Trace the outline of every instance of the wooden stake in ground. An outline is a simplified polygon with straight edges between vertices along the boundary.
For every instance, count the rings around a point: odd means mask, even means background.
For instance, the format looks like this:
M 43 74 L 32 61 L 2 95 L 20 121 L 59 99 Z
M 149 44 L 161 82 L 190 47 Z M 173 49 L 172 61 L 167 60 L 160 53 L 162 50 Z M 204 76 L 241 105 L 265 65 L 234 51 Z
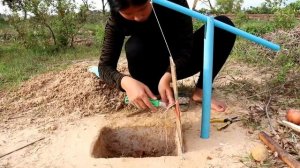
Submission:
M 292 168 L 300 168 L 300 162 L 299 162 L 296 160 L 288 153 L 283 149 L 282 149 L 278 143 L 274 141 L 271 137 L 264 132 L 263 131 L 259 133 L 259 136 L 260 140 L 264 142 L 264 144 L 268 146 L 273 152 L 277 152 L 280 159 L 284 161 L 286 164 Z
M 175 104 L 176 122 L 177 132 L 179 140 L 181 150 L 182 154 L 184 152 L 183 141 L 182 131 L 181 118 L 181 113 L 178 98 L 177 78 L 176 73 L 176 67 L 174 62 L 171 56 L 170 59 L 170 63 L 172 79 L 173 90 L 174 92 Z

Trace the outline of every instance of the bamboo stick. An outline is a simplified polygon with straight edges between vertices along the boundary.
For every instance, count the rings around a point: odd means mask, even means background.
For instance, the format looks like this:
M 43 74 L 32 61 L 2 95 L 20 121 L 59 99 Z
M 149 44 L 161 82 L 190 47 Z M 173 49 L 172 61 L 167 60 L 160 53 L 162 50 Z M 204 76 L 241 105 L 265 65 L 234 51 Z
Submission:
M 293 123 L 283 120 L 282 121 L 278 121 L 280 124 L 290 128 L 294 130 L 295 131 L 299 132 L 300 134 L 300 126 L 297 125 Z
M 171 56 L 170 57 L 170 63 L 172 79 L 173 90 L 174 92 L 175 104 L 176 122 L 177 132 L 179 140 L 181 150 L 182 154 L 184 152 L 183 139 L 182 132 L 181 117 L 181 113 L 179 104 L 178 99 L 178 94 L 177 81 L 176 70 L 176 66 Z

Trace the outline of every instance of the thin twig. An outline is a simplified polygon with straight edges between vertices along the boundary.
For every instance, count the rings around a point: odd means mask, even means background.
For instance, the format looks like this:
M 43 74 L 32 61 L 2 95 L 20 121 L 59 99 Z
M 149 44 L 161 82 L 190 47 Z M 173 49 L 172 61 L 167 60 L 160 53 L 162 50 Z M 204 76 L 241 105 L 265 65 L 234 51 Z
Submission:
M 0 159 L 1 158 L 8 155 L 20 150 L 24 148 L 34 144 L 35 143 L 44 139 L 46 138 L 44 137 L 42 138 L 41 138 L 35 141 L 23 146 L 12 151 L 2 155 L 0 155 Z
M 271 121 L 268 110 L 269 105 L 271 101 L 271 97 L 272 99 L 271 95 L 265 108 L 265 110 L 268 120 L 269 124 L 271 130 L 274 135 L 278 135 L 277 134 L 274 129 L 271 123 Z

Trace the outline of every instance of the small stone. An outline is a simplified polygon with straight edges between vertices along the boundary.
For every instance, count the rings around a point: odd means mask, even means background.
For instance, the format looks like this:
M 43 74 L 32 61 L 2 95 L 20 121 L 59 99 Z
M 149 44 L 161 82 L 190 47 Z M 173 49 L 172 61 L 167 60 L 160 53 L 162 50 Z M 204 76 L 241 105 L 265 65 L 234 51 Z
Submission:
M 57 130 L 58 126 L 57 128 L 57 125 L 53 125 L 48 128 L 53 131 L 56 130 Z
M 260 144 L 257 145 L 253 148 L 252 148 L 251 152 L 252 156 L 254 159 L 255 160 L 261 162 L 265 161 L 267 159 L 268 155 L 268 151 L 264 145 Z
M 207 155 L 207 160 L 212 160 L 212 157 L 208 156 Z
M 277 152 L 273 152 L 275 153 L 273 154 L 276 159 L 278 157 L 278 153 Z
M 47 127 L 46 130 L 53 131 L 57 130 L 58 126 L 56 125 L 51 125 Z

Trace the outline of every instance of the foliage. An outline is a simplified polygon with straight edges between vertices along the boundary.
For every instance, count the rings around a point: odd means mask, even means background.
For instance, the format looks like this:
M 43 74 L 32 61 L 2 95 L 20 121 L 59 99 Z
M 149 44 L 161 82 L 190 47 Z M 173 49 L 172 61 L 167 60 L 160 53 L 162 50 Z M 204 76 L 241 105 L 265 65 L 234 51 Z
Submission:
M 216 10 L 221 13 L 235 13 L 241 11 L 241 7 L 244 1 L 245 0 L 216 0 Z
M 86 4 L 81 5 L 78 10 L 73 0 L 62 0 L 58 1 L 54 0 L 22 0 L 26 5 L 26 12 L 32 15 L 29 19 L 23 19 L 19 13 L 19 9 L 16 4 L 12 3 L 10 7 L 14 14 L 10 16 L 10 22 L 14 27 L 18 33 L 20 40 L 24 45 L 25 47 L 30 48 L 35 47 L 40 48 L 54 48 L 58 49 L 73 46 L 74 37 L 85 23 L 88 13 L 89 6 Z
M 248 22 L 249 20 L 249 18 L 245 12 L 240 11 L 240 12 L 237 13 L 235 19 L 234 18 L 234 23 L 239 27 L 244 23 Z
M 277 11 L 282 9 L 282 7 L 286 5 L 286 1 L 288 0 L 266 0 L 266 1 L 261 4 L 261 5 L 257 7 L 252 7 L 251 5 L 250 9 L 246 10 L 246 13 L 253 14 L 273 14 Z
M 274 24 L 276 28 L 281 29 L 289 29 L 293 28 L 296 24 L 296 20 L 297 20 L 295 11 L 291 8 L 289 7 L 287 7 L 281 10 L 276 11 L 274 15 Z
M 294 28 L 297 23 L 297 12 L 294 7 L 294 5 L 289 6 L 282 8 L 276 8 L 277 5 L 278 7 L 279 2 L 277 2 L 272 9 L 272 11 L 267 8 L 270 11 L 260 11 L 263 12 L 270 12 L 270 13 L 275 11 L 274 15 L 272 15 L 273 19 L 269 20 L 267 24 L 265 21 L 249 21 L 246 16 L 249 11 L 247 11 L 244 13 L 238 13 L 236 16 L 235 23 L 244 30 L 250 33 L 258 35 L 262 35 L 266 33 L 271 32 L 277 29 L 281 29 L 288 30 Z M 266 6 L 266 3 L 263 5 Z M 274 10 L 273 9 L 276 9 L 276 11 Z
M 211 11 L 213 10 L 202 8 L 198 10 L 199 13 L 206 14 L 215 13 Z
M 13 11 L 21 11 L 23 13 L 24 19 L 27 19 L 27 14 L 28 12 L 27 8 L 30 1 L 26 0 L 2 0 L 2 4 L 4 5 L 8 5 L 9 8 Z
M 19 44 L 14 42 L 10 43 L 0 43 L 0 91 L 7 88 L 13 88 L 14 86 L 18 86 L 20 82 L 24 81 L 37 74 L 49 71 L 63 68 L 67 65 L 71 64 L 75 60 L 91 58 L 94 59 L 98 58 L 99 53 L 99 49 L 94 46 L 90 47 L 82 46 L 74 48 L 68 48 L 61 52 L 53 52 L 53 50 L 40 48 L 36 48 L 35 50 L 29 50 Z
M 0 16 L 0 29 L 2 29 L 6 27 L 8 27 L 8 23 L 2 18 Z
M 281 7 L 286 5 L 286 1 L 288 0 L 264 0 L 266 1 L 265 3 L 268 8 L 273 10 L 272 14 L 273 13 L 281 8 Z
M 267 33 L 271 32 L 275 30 L 275 26 L 271 23 L 273 22 L 264 21 L 248 20 L 249 21 L 239 23 L 240 25 L 239 24 L 240 29 L 241 29 L 249 33 L 254 34 L 260 36 Z
M 195 19 L 194 21 L 193 19 L 193 31 L 195 31 L 199 29 L 200 27 L 204 25 L 205 24 L 201 21 Z
M 102 46 L 103 42 L 104 35 L 105 27 L 103 24 L 99 24 L 97 27 L 96 32 L 95 39 L 97 46 Z
M 249 10 L 248 8 L 245 12 L 251 14 L 270 14 L 272 13 L 272 9 L 267 6 L 266 3 L 262 3 L 261 6 L 255 7 L 251 6 Z
M 292 9 L 296 14 L 300 14 L 300 0 L 297 1 L 288 5 L 287 7 Z
M 89 15 L 87 17 L 87 23 L 93 24 L 106 23 L 107 19 L 109 15 L 109 13 L 107 13 L 105 14 L 100 11 L 89 11 Z

